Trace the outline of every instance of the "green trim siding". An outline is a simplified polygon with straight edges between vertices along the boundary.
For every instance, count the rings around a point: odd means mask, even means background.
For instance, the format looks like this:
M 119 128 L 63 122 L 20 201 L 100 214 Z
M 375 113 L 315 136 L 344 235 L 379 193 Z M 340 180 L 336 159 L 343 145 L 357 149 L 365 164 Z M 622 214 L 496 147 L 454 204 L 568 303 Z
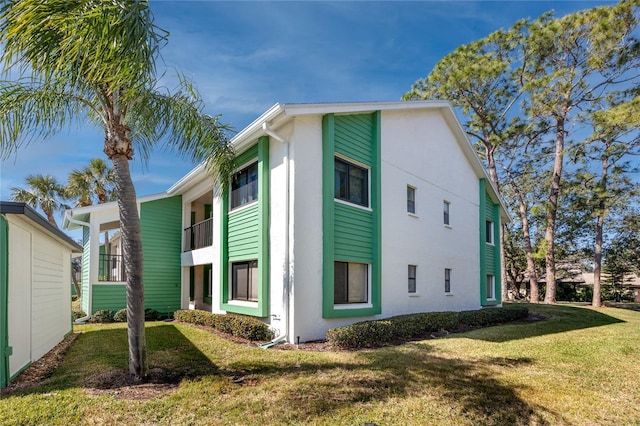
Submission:
M 381 313 L 381 212 L 381 177 L 380 168 L 381 160 L 380 137 L 381 115 L 379 111 L 371 114 L 339 115 L 329 114 L 323 117 L 323 153 L 322 157 L 323 191 L 323 318 L 342 318 L 374 315 Z M 336 309 L 334 302 L 334 261 L 356 262 L 370 264 L 370 300 L 366 307 L 359 307 Z M 361 208 L 334 201 L 335 160 L 337 154 L 369 167 L 370 208 Z
M 92 290 L 92 309 L 94 313 L 100 310 L 107 310 L 116 311 L 126 307 L 126 284 L 94 284 Z
M 9 380 L 9 357 L 11 354 L 11 349 L 8 344 L 8 259 L 8 223 L 5 217 L 0 214 L 0 388 L 7 387 Z
M 500 205 L 492 202 L 487 192 L 487 181 L 483 178 L 479 180 L 479 202 L 480 266 L 480 297 L 482 306 L 492 306 L 501 304 L 501 273 L 500 250 Z M 495 284 L 494 293 L 494 298 L 488 301 L 486 292 L 487 275 L 493 275 Z M 486 221 L 489 220 L 493 222 L 493 245 L 486 242 Z
M 182 209 L 182 196 L 174 196 L 144 203 L 140 207 L 140 223 L 144 256 L 144 272 L 143 277 L 145 285 L 144 292 L 145 308 L 150 308 L 166 314 L 171 313 L 181 308 L 181 269 Z
M 223 192 L 221 205 L 221 272 L 221 291 L 220 308 L 225 311 L 260 317 L 267 317 L 269 312 L 269 192 L 270 185 L 269 180 L 270 171 L 269 162 L 269 138 L 263 135 L 256 144 L 238 156 L 235 161 L 237 167 L 243 166 L 255 158 L 258 162 L 258 202 L 246 207 L 241 207 L 235 212 L 229 212 L 229 189 Z M 239 306 L 230 301 L 230 270 L 231 262 L 258 259 L 258 301 L 256 306 Z

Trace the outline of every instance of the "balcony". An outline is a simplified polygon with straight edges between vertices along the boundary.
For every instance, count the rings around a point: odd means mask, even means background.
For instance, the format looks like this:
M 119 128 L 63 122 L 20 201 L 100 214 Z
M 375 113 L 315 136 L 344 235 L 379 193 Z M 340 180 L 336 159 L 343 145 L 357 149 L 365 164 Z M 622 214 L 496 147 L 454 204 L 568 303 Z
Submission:
M 99 274 L 98 281 L 103 282 L 126 282 L 126 276 L 124 264 L 122 255 L 100 254 L 99 257 Z
M 212 246 L 213 235 L 212 230 L 212 218 L 210 218 L 184 229 L 184 244 L 183 251 L 185 252 L 202 248 Z

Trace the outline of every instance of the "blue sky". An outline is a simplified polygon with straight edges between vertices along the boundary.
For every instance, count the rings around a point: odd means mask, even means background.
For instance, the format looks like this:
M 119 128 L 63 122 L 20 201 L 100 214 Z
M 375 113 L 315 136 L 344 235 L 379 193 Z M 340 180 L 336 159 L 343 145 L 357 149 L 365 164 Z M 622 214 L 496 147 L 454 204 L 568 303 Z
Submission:
M 177 69 L 194 79 L 204 98 L 207 114 L 222 115 L 222 122 L 231 124 L 239 131 L 276 102 L 329 102 L 398 100 L 416 80 L 427 75 L 438 60 L 458 46 L 483 37 L 500 28 L 507 28 L 520 18 L 534 18 L 552 9 L 560 16 L 586 8 L 615 3 L 604 1 L 460 1 L 316 2 L 174 1 L 150 0 L 157 25 L 170 32 L 169 42 L 162 51 L 168 77 Z M 51 174 L 64 183 L 71 170 L 84 167 L 93 157 L 102 157 L 103 133 L 101 129 L 76 124 L 53 139 L 29 146 L 0 164 L 0 199 L 9 200 L 12 186 L 23 186 L 25 177 L 31 173 Z M 159 149 L 152 152 L 146 164 L 137 157 L 131 169 L 138 196 L 162 192 L 195 166 L 180 159 L 175 152 Z

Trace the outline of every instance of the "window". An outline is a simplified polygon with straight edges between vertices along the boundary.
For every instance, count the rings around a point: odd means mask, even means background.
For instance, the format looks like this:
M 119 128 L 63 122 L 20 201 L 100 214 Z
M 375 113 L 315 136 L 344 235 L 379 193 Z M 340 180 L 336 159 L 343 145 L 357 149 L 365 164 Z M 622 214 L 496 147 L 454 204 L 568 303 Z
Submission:
M 407 186 L 407 211 L 410 213 L 414 213 L 414 215 L 416 211 L 415 208 L 415 195 L 416 189 L 410 186 Z
M 368 303 L 368 285 L 369 265 L 360 263 L 349 263 L 336 261 L 334 264 L 334 304 L 364 303 Z
M 494 275 L 487 275 L 486 280 L 486 298 L 490 300 L 491 299 L 495 299 L 495 279 Z
M 490 244 L 494 244 L 494 240 L 493 236 L 494 232 L 494 223 L 491 221 L 487 220 L 485 225 L 486 231 L 486 243 Z
M 251 261 L 237 262 L 232 264 L 232 299 L 234 300 L 253 301 L 258 302 L 258 263 L 256 259 Z
M 258 199 L 258 164 L 255 162 L 235 174 L 232 179 L 231 188 L 231 210 L 245 205 Z
M 444 272 L 444 285 L 445 293 L 450 293 L 451 291 L 451 269 L 445 269 Z
M 368 190 L 369 186 L 368 181 L 368 170 L 338 158 L 335 158 L 335 198 L 363 206 L 368 207 L 369 203 L 368 196 Z
M 444 225 L 450 225 L 450 202 L 446 201 L 444 201 L 443 204 L 443 219 Z
M 211 304 L 212 300 L 212 269 L 211 264 L 203 265 L 203 274 L 202 278 L 203 288 L 203 301 L 206 303 Z
M 408 265 L 408 292 L 411 293 L 416 293 L 416 278 L 417 266 L 415 265 Z

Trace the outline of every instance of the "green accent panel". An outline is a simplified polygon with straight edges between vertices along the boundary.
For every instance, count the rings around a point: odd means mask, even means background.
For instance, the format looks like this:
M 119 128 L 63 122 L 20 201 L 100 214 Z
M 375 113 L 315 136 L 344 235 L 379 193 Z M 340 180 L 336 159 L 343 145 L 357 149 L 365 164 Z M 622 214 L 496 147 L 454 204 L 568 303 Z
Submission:
M 84 225 L 83 230 L 83 244 L 82 267 L 82 289 L 81 308 L 85 313 L 90 314 L 89 309 L 89 302 L 90 272 L 90 262 L 91 246 L 90 242 L 91 232 L 90 227 Z
M 228 256 L 230 261 L 251 259 L 255 259 L 258 255 L 260 238 L 259 227 L 259 204 L 258 203 L 240 210 L 237 212 L 233 212 L 228 215 L 228 235 L 227 239 L 228 245 Z M 258 198 L 260 201 L 260 193 Z
M 195 293 L 195 269 L 192 265 L 189 269 L 189 281 L 190 279 L 189 286 L 189 299 L 190 301 L 194 301 Z
M 9 380 L 9 356 L 12 354 L 8 344 L 8 259 L 8 223 L 5 217 L 0 215 L 0 388 L 7 387 Z
M 182 202 L 181 195 L 143 203 L 140 208 L 140 221 L 144 254 L 144 290 L 145 308 L 151 308 L 163 313 L 170 313 L 181 308 L 181 259 L 182 217 Z
M 358 114 L 356 115 L 343 115 L 335 116 L 335 151 L 341 153 L 347 157 L 367 165 L 372 165 L 375 159 L 374 122 L 374 114 Z
M 204 207 L 204 219 L 206 219 L 211 218 L 212 214 L 212 204 L 205 204 Z
M 371 263 L 374 259 L 374 233 L 370 232 L 374 228 L 373 223 L 374 217 L 373 212 L 336 202 L 334 208 L 334 250 L 335 260 L 344 260 L 355 261 L 365 263 Z
M 115 312 L 120 309 L 126 308 L 126 284 L 94 284 L 92 288 L 92 314 L 100 310 L 110 310 Z
M 221 211 L 221 293 L 220 308 L 225 311 L 260 317 L 268 317 L 269 307 L 269 199 L 270 188 L 269 177 L 270 173 L 269 160 L 269 138 L 264 136 L 260 138 L 257 143 L 237 157 L 235 163 L 239 168 L 257 157 L 258 165 L 258 202 L 254 205 L 240 209 L 235 212 L 229 212 L 229 190 L 222 196 Z M 229 303 L 230 287 L 230 263 L 234 261 L 257 259 L 259 272 L 258 289 L 258 302 L 256 307 L 239 306 Z
M 485 178 L 479 179 L 479 208 L 480 260 L 480 294 L 482 306 L 491 306 L 500 304 L 501 302 L 500 238 L 500 224 L 499 205 L 492 202 L 487 192 L 487 183 Z M 487 281 L 486 277 L 488 274 L 493 275 L 495 280 L 494 299 L 487 301 L 486 287 Z M 486 221 L 489 220 L 493 222 L 493 245 L 486 243 Z
M 381 312 L 381 184 L 380 166 L 381 162 L 380 135 L 381 115 L 379 111 L 372 114 L 340 115 L 329 114 L 323 117 L 323 152 L 322 157 L 323 193 L 323 318 L 341 318 L 376 315 Z M 370 276 L 371 294 L 370 307 L 347 309 L 334 309 L 334 264 L 335 260 L 367 263 L 371 265 Z M 370 167 L 370 209 L 364 209 L 334 201 L 334 158 L 337 153 Z

